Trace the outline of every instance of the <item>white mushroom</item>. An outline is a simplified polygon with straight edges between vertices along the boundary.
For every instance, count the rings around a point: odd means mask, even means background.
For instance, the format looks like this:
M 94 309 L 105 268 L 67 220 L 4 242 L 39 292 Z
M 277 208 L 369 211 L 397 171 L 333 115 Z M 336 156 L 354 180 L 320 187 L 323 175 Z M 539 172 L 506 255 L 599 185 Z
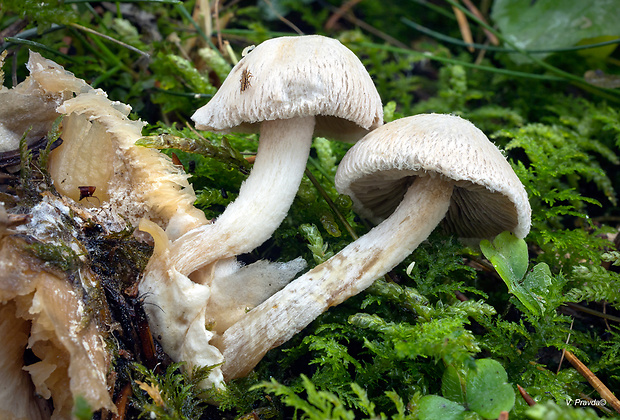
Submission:
M 260 131 L 260 141 L 255 162 L 249 178 L 243 183 L 238 197 L 214 223 L 197 227 L 175 240 L 157 226 L 144 221 L 139 228 L 155 237 L 156 248 L 140 284 L 140 292 L 146 296 L 147 312 L 151 329 L 160 339 L 163 349 L 175 360 L 185 360 L 189 366 L 221 364 L 223 358 L 212 344 L 228 327 L 281 288 L 306 266 L 302 258 L 283 264 L 262 261 L 243 267 L 236 263 L 235 256 L 252 250 L 268 239 L 284 218 L 294 198 L 302 178 L 314 133 L 347 140 L 355 140 L 382 123 L 381 101 L 369 75 L 357 57 L 336 40 L 318 36 L 280 38 L 267 41 L 246 54 L 233 69 L 214 98 L 193 116 L 198 128 L 221 132 L 237 131 L 250 132 Z M 223 380 L 220 368 L 214 368 L 204 386 L 222 386 Z
M 213 344 L 228 327 L 281 288 L 306 266 L 302 258 L 281 264 L 262 261 L 243 267 L 236 263 L 235 256 L 252 250 L 268 239 L 284 218 L 294 198 L 302 178 L 314 133 L 347 140 L 355 140 L 382 123 L 381 101 L 369 75 L 357 57 L 336 40 L 318 36 L 280 38 L 267 41 L 247 53 L 233 69 L 214 98 L 193 116 L 198 128 L 221 132 L 261 132 L 258 152 L 251 174 L 241 187 L 238 197 L 215 222 L 195 228 L 175 240 L 151 223 L 143 222 L 139 228 L 155 237 L 156 248 L 140 284 L 140 292 L 146 296 L 147 312 L 151 329 L 160 339 L 163 349 L 175 360 L 185 360 L 189 366 L 220 364 L 224 359 Z M 223 378 L 220 367 L 213 369 L 205 386 L 222 386 Z
M 284 218 L 299 187 L 314 134 L 345 140 L 357 140 L 369 131 L 382 124 L 381 100 L 368 73 L 357 57 L 337 40 L 315 35 L 296 37 L 285 37 L 268 40 L 247 53 L 233 69 L 213 99 L 193 115 L 197 128 L 219 132 L 260 132 L 258 152 L 251 174 L 241 187 L 238 197 L 213 224 L 202 226 L 189 232 L 174 243 L 172 260 L 177 270 L 186 275 L 205 265 L 252 250 L 269 238 Z
M 391 215 L 368 233 L 345 248 L 335 256 L 292 282 L 229 328 L 215 344 L 222 350 L 226 362 L 223 368 L 224 378 L 229 379 L 246 375 L 268 350 L 283 343 L 323 312 L 370 286 L 374 280 L 388 272 L 412 252 L 445 217 L 445 227 L 461 236 L 492 237 L 505 230 L 511 230 L 520 238 L 529 232 L 531 211 L 525 190 L 503 155 L 480 130 L 467 121 L 455 116 L 432 114 L 404 118 L 387 124 L 371 132 L 348 151 L 339 167 L 335 180 L 338 190 L 351 196 L 359 211 L 378 220 Z

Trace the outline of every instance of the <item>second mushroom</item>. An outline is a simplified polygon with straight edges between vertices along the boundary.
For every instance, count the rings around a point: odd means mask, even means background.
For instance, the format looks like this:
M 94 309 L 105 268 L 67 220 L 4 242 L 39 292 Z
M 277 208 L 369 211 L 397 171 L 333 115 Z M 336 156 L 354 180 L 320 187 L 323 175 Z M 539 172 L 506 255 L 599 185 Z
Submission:
M 228 328 L 218 344 L 226 361 L 223 370 L 225 378 L 229 379 L 246 375 L 268 350 L 285 342 L 323 312 L 367 288 L 374 280 L 388 272 L 409 255 L 442 221 L 447 230 L 461 237 L 491 238 L 507 229 L 522 239 L 529 233 L 531 212 L 525 189 L 504 156 L 479 129 L 469 122 L 456 116 L 436 114 L 424 114 L 393 121 L 371 132 L 348 151 L 341 163 L 336 176 L 336 185 L 339 192 L 350 195 L 359 213 L 381 223 L 330 259 L 295 280 Z

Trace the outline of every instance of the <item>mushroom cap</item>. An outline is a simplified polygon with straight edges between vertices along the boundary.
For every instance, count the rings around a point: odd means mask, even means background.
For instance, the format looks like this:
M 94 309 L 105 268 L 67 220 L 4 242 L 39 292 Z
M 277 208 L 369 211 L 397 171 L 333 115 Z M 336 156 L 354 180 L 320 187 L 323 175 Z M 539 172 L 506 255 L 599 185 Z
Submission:
M 531 210 L 525 189 L 502 153 L 478 128 L 468 121 L 456 116 L 439 114 L 421 114 L 391 122 L 371 132 L 348 151 L 339 166 L 336 176 L 336 187 L 339 192 L 350 196 L 359 214 L 377 223 L 389 216 L 398 205 L 409 186 L 419 176 L 440 176 L 455 182 L 449 210 L 443 222 L 448 231 L 461 237 L 490 238 L 508 229 L 522 239 L 529 232 L 531 221 Z
M 337 40 L 317 35 L 273 38 L 260 44 L 238 62 L 213 98 L 192 116 L 197 128 L 217 132 L 258 132 L 260 123 L 267 120 L 288 119 L 303 116 L 316 116 L 315 134 L 347 141 L 359 139 L 369 131 L 381 125 L 383 121 L 383 111 L 379 95 L 370 76 L 356 55 Z

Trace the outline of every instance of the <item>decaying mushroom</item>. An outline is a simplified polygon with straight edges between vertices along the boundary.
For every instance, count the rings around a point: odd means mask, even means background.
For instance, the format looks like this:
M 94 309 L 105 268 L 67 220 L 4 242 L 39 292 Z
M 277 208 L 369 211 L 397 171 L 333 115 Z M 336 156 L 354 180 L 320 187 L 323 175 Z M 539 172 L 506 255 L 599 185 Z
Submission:
M 154 332 L 161 336 L 162 347 L 176 360 L 185 360 L 192 366 L 219 363 L 225 361 L 211 342 L 221 335 L 225 329 L 281 288 L 306 265 L 301 259 L 282 264 L 259 262 L 241 268 L 235 261 L 236 255 L 251 251 L 268 239 L 284 218 L 293 200 L 302 178 L 314 133 L 347 140 L 355 140 L 382 123 L 381 101 L 370 77 L 358 58 L 338 41 L 319 36 L 273 38 L 255 48 L 239 61 L 213 99 L 193 116 L 198 128 L 221 132 L 260 132 L 258 153 L 250 175 L 242 186 L 238 197 L 215 222 L 197 227 L 175 240 L 152 223 L 144 222 L 139 227 L 155 238 L 156 248 L 139 290 L 147 296 L 149 318 Z M 222 382 L 220 368 L 215 368 L 210 379 L 214 385 Z
M 89 220 L 81 217 L 86 215 L 81 208 L 72 206 L 72 201 L 48 194 L 31 210 L 29 222 L 16 227 L 14 235 L 8 235 L 0 240 L 0 329 L 4 341 L 0 349 L 0 363 L 2 375 L 0 379 L 0 417 L 10 419 L 70 419 L 75 397 L 82 397 L 95 409 L 115 410 L 108 387 L 108 375 L 110 371 L 111 352 L 104 340 L 106 327 L 99 317 L 104 317 L 105 311 L 89 309 L 85 303 L 86 296 L 96 294 L 96 275 L 85 265 L 80 264 L 79 252 L 84 252 L 83 246 L 66 225 L 69 218 L 85 223 Z M 65 271 L 37 257 L 37 253 L 45 250 L 64 252 L 64 263 L 75 263 L 75 269 Z M 97 221 L 106 223 L 102 218 Z
M 165 351 L 173 360 L 186 362 L 189 370 L 196 366 L 214 366 L 202 386 L 206 388 L 225 386 L 221 369 L 224 359 L 219 349 L 213 343 L 214 338 L 222 334 L 229 325 L 242 318 L 248 311 L 257 306 L 283 287 L 299 272 L 305 268 L 306 262 L 300 258 L 284 263 L 274 263 L 262 260 L 246 266 L 239 264 L 235 258 L 226 259 L 196 273 L 209 278 L 208 284 L 195 281 L 177 271 L 171 259 L 171 242 L 165 232 L 155 223 L 143 220 L 138 228 L 154 237 L 155 248 L 140 285 L 140 292 L 145 298 L 145 307 L 151 329 Z
M 404 118 L 387 124 L 371 132 L 349 150 L 340 164 L 336 177 L 336 185 L 340 193 L 350 194 L 359 212 L 379 220 L 388 217 L 365 235 L 322 264 L 293 281 L 229 328 L 217 341 L 226 361 L 223 370 L 226 380 L 246 375 L 268 350 L 286 341 L 327 309 L 362 291 L 408 256 L 443 219 L 448 230 L 462 237 L 491 238 L 507 229 L 522 238 L 529 232 L 531 211 L 524 187 L 501 152 L 472 124 L 458 117 L 448 115 L 430 114 Z
M 168 237 L 174 238 L 207 221 L 204 214 L 192 206 L 195 196 L 185 174 L 173 165 L 169 158 L 157 151 L 133 145 L 140 136 L 143 123 L 126 118 L 130 109 L 126 105 L 108 100 L 104 92 L 93 88 L 60 66 L 32 52 L 28 64 L 30 76 L 12 89 L 0 88 L 0 155 L 3 180 L 0 186 L 5 204 L 0 212 L 0 326 L 3 337 L 10 337 L 0 349 L 0 363 L 3 375 L 0 379 L 0 418 L 70 418 L 75 397 L 82 396 L 94 410 L 102 409 L 115 410 L 109 391 L 110 349 L 103 341 L 110 324 L 97 318 L 105 315 L 105 310 L 86 303 L 98 295 L 97 277 L 87 266 L 88 251 L 79 239 L 82 230 L 95 226 L 103 232 L 120 232 L 137 225 L 141 218 L 147 218 L 166 231 Z M 62 144 L 50 153 L 48 169 L 54 188 L 38 188 L 33 180 L 25 180 L 33 188 L 29 200 L 21 200 L 9 184 L 19 182 L 19 141 L 26 133 L 26 144 L 31 150 L 45 148 L 47 135 L 57 118 L 62 115 Z M 62 260 L 66 250 L 72 269 L 57 267 L 37 253 L 36 249 L 54 252 Z M 95 193 L 93 197 L 79 201 L 84 186 Z M 46 189 L 56 191 L 52 193 L 39 194 Z
M 133 145 L 140 137 L 144 123 L 127 118 L 131 108 L 123 103 L 109 101 L 102 90 L 93 88 L 54 62 L 32 52 L 27 66 L 31 75 L 13 89 L 0 89 L 0 152 L 17 149 L 21 136 L 28 131 L 28 144 L 45 136 L 58 116 L 63 115 L 62 144 L 50 154 L 49 171 L 58 192 L 76 201 L 80 199 L 80 186 L 94 186 L 98 200 L 83 201 L 84 206 L 112 208 L 135 226 L 143 216 L 167 229 L 170 236 L 175 237 L 194 227 L 206 223 L 204 213 L 192 206 L 196 196 L 187 180 L 188 176 L 175 166 L 168 157 L 155 150 Z
M 245 55 L 233 69 L 213 99 L 193 115 L 197 128 L 218 132 L 260 132 L 258 152 L 250 175 L 241 187 L 238 198 L 211 224 L 202 226 L 187 233 L 173 244 L 173 259 L 176 269 L 185 274 L 216 261 L 251 251 L 268 239 L 284 219 L 300 185 L 314 134 L 347 141 L 356 140 L 383 123 L 383 112 L 379 95 L 367 71 L 355 54 L 336 40 L 316 35 L 307 36 L 275 38 L 264 42 Z

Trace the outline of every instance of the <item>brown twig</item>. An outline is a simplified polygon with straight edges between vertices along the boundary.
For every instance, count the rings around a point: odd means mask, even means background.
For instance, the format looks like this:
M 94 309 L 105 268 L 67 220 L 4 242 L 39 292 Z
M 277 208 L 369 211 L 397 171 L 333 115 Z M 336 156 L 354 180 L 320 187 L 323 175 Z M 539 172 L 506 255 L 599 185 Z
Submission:
M 466 296 L 461 292 L 457 290 L 456 292 L 455 290 L 455 295 L 459 301 L 463 301 L 461 302 L 467 301 L 469 300 L 467 296 Z
M 564 358 L 564 352 L 562 352 L 560 361 L 559 362 L 558 367 L 556 371 L 556 375 L 558 375 L 562 365 Z M 569 330 L 570 331 L 572 331 L 574 323 L 574 319 L 571 320 L 571 324 Z M 568 336 L 565 342 L 567 344 L 569 343 L 570 339 L 571 333 L 569 332 Z
M 507 411 L 502 411 L 499 416 L 497 420 L 508 420 L 509 418 L 509 412 Z
M 616 322 L 620 322 L 620 317 L 615 316 L 611 315 L 592 309 L 585 307 L 581 305 L 570 302 L 567 302 L 565 305 L 573 309 L 608 320 Z
M 616 412 L 620 413 L 620 402 L 614 395 L 593 372 L 588 369 L 574 354 L 567 350 L 564 350 L 564 354 L 566 358 L 584 378 L 586 378 L 592 386 L 599 394 Z
M 530 407 L 537 404 L 535 400 L 530 396 L 524 388 L 517 384 L 517 389 L 518 387 L 519 392 L 522 397 Z
M 473 44 L 473 37 L 465 14 L 459 9 L 453 6 L 452 8 L 456 18 L 463 41 L 469 44 Z M 476 49 L 471 45 L 467 47 L 469 51 L 473 53 Z
M 214 8 L 214 12 L 216 27 L 216 31 L 219 51 L 222 52 L 224 51 L 223 46 L 221 31 L 219 15 L 219 0 L 215 0 Z
M 280 14 L 277 11 L 274 7 L 270 0 L 264 0 L 266 3 L 277 17 L 277 18 L 292 29 L 299 35 L 304 35 L 303 31 L 300 30 L 297 26 Z
M 607 318 L 603 317 L 604 318 L 604 322 L 606 326 L 607 330 L 611 331 L 611 328 L 608 322 Z M 603 312 L 602 312 L 605 316 L 607 315 L 606 310 L 607 306 L 607 302 L 603 302 Z
M 356 5 L 362 0 L 349 0 L 335 11 L 330 17 L 324 25 L 324 29 L 328 31 L 334 28 L 338 20 L 339 20 Z
M 28 24 L 28 20 L 24 19 L 19 19 L 11 24 L 0 32 L 0 46 L 5 42 L 4 39 L 6 37 L 13 37 L 24 29 Z
M 483 15 L 477 7 L 469 0 L 462 0 L 465 5 L 470 11 L 473 14 L 482 21 L 486 23 L 486 20 Z M 491 44 L 498 46 L 499 42 L 498 38 L 491 32 L 485 28 L 483 28 L 484 33 Z
M 124 420 L 125 418 L 126 411 L 129 398 L 132 394 L 131 384 L 127 383 L 123 388 L 120 393 L 115 403 L 117 409 L 117 413 L 113 415 L 112 420 Z

